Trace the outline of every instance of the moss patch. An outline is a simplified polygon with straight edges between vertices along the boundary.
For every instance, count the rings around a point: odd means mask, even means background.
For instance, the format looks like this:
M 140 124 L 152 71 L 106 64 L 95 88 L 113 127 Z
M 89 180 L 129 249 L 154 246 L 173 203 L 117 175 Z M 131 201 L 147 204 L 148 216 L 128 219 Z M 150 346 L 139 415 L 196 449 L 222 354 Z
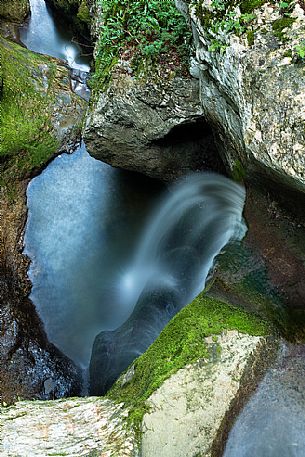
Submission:
M 208 348 L 204 340 L 208 336 L 220 334 L 223 330 L 235 330 L 252 335 L 266 335 L 272 333 L 272 329 L 267 323 L 252 315 L 219 301 L 206 297 L 202 292 L 193 302 L 176 315 L 146 352 L 134 362 L 135 372 L 134 376 L 130 382 L 122 387 L 119 380 L 109 392 L 107 396 L 116 401 L 125 403 L 131 410 L 129 421 L 138 428 L 146 410 L 145 402 L 154 391 L 171 375 L 188 364 L 209 356 Z
M 46 0 L 47 3 L 53 8 L 55 13 L 57 13 L 58 19 L 60 22 L 67 21 L 73 31 L 77 36 L 81 36 L 87 40 L 89 39 L 90 35 L 91 17 L 89 7 L 89 0 Z
M 291 27 L 291 26 L 295 20 L 295 18 L 285 16 L 278 19 L 273 22 L 272 27 L 274 34 L 278 39 L 282 40 L 285 38 L 284 29 L 287 28 Z
M 268 1 L 266 0 L 244 0 L 240 2 L 240 9 L 242 13 L 252 13 L 255 9 L 259 8 Z
M 50 158 L 57 148 L 58 144 L 52 133 L 51 115 L 53 111 L 53 95 L 52 88 L 56 67 L 55 63 L 44 57 L 30 52 L 16 44 L 0 39 L 1 73 L 3 87 L 1 92 L 0 155 L 1 185 L 11 185 L 14 181 L 22 179 L 27 176 L 33 169 L 42 165 Z M 47 72 L 48 86 L 43 87 L 43 81 L 42 72 Z

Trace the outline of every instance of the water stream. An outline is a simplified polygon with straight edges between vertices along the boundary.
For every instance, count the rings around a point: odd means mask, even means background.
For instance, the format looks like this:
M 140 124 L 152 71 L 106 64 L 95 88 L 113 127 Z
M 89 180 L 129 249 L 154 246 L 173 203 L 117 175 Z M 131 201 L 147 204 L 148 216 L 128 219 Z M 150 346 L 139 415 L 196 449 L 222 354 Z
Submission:
M 20 29 L 20 40 L 31 50 L 42 54 L 46 54 L 66 61 L 70 67 L 85 72 L 89 72 L 90 68 L 90 61 L 91 57 L 84 54 L 81 48 L 76 42 L 72 42 L 72 33 L 62 25 L 56 22 L 51 10 L 46 4 L 44 0 L 30 0 L 31 14 L 28 21 Z

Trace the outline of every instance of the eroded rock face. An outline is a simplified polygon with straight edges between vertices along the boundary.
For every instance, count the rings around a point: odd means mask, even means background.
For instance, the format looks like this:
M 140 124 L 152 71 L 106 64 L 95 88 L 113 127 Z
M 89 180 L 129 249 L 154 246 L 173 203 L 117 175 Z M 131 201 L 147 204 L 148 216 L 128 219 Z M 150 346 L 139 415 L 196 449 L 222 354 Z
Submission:
M 202 117 L 202 110 L 199 100 L 199 85 L 196 79 L 182 77 L 151 79 L 144 81 L 130 76 L 125 66 L 118 67 L 113 75 L 111 84 L 104 92 L 97 94 L 90 110 L 84 135 L 89 153 L 94 157 L 115 166 L 141 172 L 152 177 L 168 180 L 186 173 L 190 170 L 216 168 L 220 162 L 215 149 L 212 132 Z
M 29 0 L 0 0 L 0 20 L 2 19 L 10 21 L 18 22 L 22 22 L 30 12 L 30 5 Z
M 226 20 L 222 11 L 213 10 L 210 0 L 198 0 L 197 5 L 184 3 L 180 0 L 175 3 L 190 19 L 193 31 L 197 62 L 192 68 L 200 80 L 200 99 L 204 115 L 217 131 L 222 154 L 232 171 L 239 160 L 249 173 L 261 168 L 272 176 L 304 192 L 305 188 L 305 135 L 304 131 L 305 107 L 304 63 L 298 51 L 305 37 L 305 15 L 303 2 L 295 2 L 286 17 L 278 3 L 265 2 L 262 7 L 250 12 L 256 16 L 239 36 L 228 26 L 219 26 L 220 20 Z M 236 27 L 242 25 L 241 9 L 237 6 L 232 9 L 231 14 Z M 240 4 L 248 2 L 236 2 Z
M 221 456 L 229 428 L 246 400 L 255 387 L 258 380 L 270 362 L 274 348 L 273 344 L 265 338 L 241 334 L 236 331 L 230 331 L 214 338 L 208 337 L 206 341 L 210 348 L 210 358 L 206 360 L 201 360 L 180 370 L 168 379 L 163 384 L 148 400 L 149 412 L 143 418 L 142 457 L 194 457 L 200 455 L 207 457 Z
M 133 432 L 127 429 L 125 423 L 128 412 L 122 405 L 116 405 L 109 400 L 91 397 L 85 399 L 77 398 L 63 401 L 43 402 L 20 402 L 10 408 L 0 408 L 0 452 L 3 457 L 22 455 L 24 457 L 39 457 L 49 455 L 63 455 L 71 457 L 92 457 L 97 456 L 118 457 L 134 457 L 138 455 L 135 439 Z
M 0 401 L 13 402 L 17 397 L 26 398 L 54 399 L 63 396 L 79 394 L 81 389 L 80 371 L 69 359 L 61 354 L 53 345 L 48 342 L 41 322 L 36 313 L 34 306 L 28 298 L 31 286 L 27 278 L 28 259 L 22 255 L 23 243 L 23 232 L 27 213 L 25 192 L 30 175 L 21 179 L 18 167 L 8 160 L 4 153 L 1 164 L 1 174 L 14 177 L 14 183 L 7 186 L 1 184 L 0 197 L 0 359 Z M 86 108 L 86 102 L 73 93 L 70 86 L 69 70 L 55 59 L 43 59 L 2 39 L 1 44 L 15 59 L 21 52 L 25 59 L 25 64 L 30 70 L 31 75 L 29 83 L 49 102 L 48 111 L 51 121 L 48 127 L 56 138 L 60 147 L 65 150 L 73 145 L 79 138 L 81 120 Z M 54 156 L 54 151 L 51 147 L 49 160 Z M 16 154 L 17 165 L 22 152 Z M 37 167 L 32 174 L 40 171 Z M 38 141 L 44 141 L 40 137 Z

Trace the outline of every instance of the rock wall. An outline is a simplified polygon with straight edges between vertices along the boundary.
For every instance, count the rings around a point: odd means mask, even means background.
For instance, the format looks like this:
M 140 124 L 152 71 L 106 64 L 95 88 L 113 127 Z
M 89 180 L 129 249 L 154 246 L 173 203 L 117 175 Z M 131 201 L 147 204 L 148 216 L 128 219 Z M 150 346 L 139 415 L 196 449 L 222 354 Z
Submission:
M 0 19 L 10 21 L 17 22 L 19 23 L 23 21 L 30 12 L 30 5 L 29 0 L 0 0 Z
M 277 2 L 227 2 L 227 6 L 222 7 L 226 2 L 215 3 L 205 0 L 189 4 L 180 0 L 175 3 L 187 15 L 192 27 L 196 53 L 192 71 L 200 80 L 200 100 L 204 115 L 210 124 L 214 126 L 221 152 L 230 169 L 233 170 L 241 163 L 247 174 L 260 171 L 303 192 L 305 188 L 305 132 L 304 128 L 305 112 L 304 55 L 305 23 L 304 3 L 296 1 L 287 3 L 286 7 Z
M 74 364 L 60 353 L 47 339 L 41 322 L 36 313 L 34 306 L 28 298 L 30 286 L 27 276 L 28 260 L 22 255 L 23 245 L 23 232 L 27 213 L 25 192 L 28 181 L 55 155 L 58 150 L 70 147 L 79 139 L 82 119 L 87 104 L 72 92 L 68 69 L 54 59 L 36 55 L 15 44 L 0 38 L 0 51 L 2 59 L 3 82 L 1 102 L 2 114 L 0 156 L 1 187 L 0 192 L 0 304 L 1 329 L 0 336 L 0 401 L 9 403 L 19 398 L 55 398 L 71 394 L 78 394 L 81 388 L 80 372 Z

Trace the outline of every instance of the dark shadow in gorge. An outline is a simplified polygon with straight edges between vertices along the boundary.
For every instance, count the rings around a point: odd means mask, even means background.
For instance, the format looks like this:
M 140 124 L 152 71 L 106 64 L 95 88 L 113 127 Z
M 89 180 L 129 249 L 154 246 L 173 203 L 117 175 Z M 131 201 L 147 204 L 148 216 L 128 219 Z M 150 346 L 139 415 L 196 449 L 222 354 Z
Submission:
M 199 117 L 175 126 L 163 137 L 152 141 L 149 146 L 153 149 L 159 149 L 158 153 L 166 165 L 166 169 L 164 172 L 164 180 L 170 180 L 186 174 L 193 171 L 214 171 L 227 176 L 227 173 L 224 164 L 215 145 L 213 129 L 206 121 L 203 115 Z
M 272 321 L 285 338 L 293 342 L 304 342 L 305 333 L 305 219 L 299 215 L 304 197 L 302 193 L 289 189 L 273 180 L 266 182 L 266 175 L 257 181 L 257 174 L 256 179 L 248 181 L 245 214 L 248 230 L 246 237 L 238 246 L 233 244 L 227 248 L 225 254 L 219 257 L 212 287 L 209 292 L 211 296 L 216 297 L 245 308 Z

